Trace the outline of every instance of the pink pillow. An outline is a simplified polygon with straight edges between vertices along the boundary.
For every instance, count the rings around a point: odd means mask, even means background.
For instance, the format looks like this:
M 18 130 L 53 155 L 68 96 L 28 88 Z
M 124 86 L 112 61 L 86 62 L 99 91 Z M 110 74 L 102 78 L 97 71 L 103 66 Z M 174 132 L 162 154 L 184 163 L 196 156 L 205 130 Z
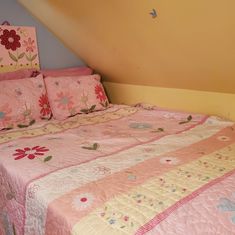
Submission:
M 27 78 L 19 80 L 8 80 L 0 81 L 0 130 L 5 129 L 10 129 L 16 127 L 26 127 L 33 124 L 38 120 L 43 119 L 47 119 L 51 118 L 51 112 L 45 87 L 44 81 L 42 75 L 38 75 L 37 79 L 33 78 Z
M 109 103 L 106 95 L 102 85 L 100 82 L 100 75 L 90 75 L 88 76 L 58 77 L 56 78 L 46 77 L 45 80 L 50 105 L 52 110 L 53 116 L 57 119 L 62 120 L 68 117 L 73 116 L 79 113 L 89 113 L 95 111 L 102 110 L 108 107 Z
M 49 77 L 47 76 L 53 77 L 70 76 L 74 76 L 91 75 L 93 73 L 92 69 L 88 67 L 71 67 L 73 68 L 59 69 L 48 69 L 39 71 L 45 76 L 43 77 Z
M 17 70 L 12 72 L 0 73 L 0 81 L 5 80 L 11 80 L 18 79 L 27 78 L 31 77 L 32 74 L 35 69 L 19 69 L 21 70 Z

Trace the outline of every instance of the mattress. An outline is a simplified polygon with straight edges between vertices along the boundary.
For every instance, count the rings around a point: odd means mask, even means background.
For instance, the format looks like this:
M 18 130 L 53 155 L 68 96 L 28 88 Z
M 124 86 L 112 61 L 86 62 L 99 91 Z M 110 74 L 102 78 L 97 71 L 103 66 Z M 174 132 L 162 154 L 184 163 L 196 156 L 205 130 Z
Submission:
M 108 110 L 87 114 L 83 114 L 61 121 L 52 120 L 40 123 L 28 128 L 21 128 L 8 131 L 0 132 L 0 234 L 35 235 L 111 235 L 144 234 L 175 235 L 196 234 L 231 235 L 235 233 L 235 123 L 216 117 L 168 110 L 155 107 L 141 105 L 137 107 L 121 105 L 113 105 Z

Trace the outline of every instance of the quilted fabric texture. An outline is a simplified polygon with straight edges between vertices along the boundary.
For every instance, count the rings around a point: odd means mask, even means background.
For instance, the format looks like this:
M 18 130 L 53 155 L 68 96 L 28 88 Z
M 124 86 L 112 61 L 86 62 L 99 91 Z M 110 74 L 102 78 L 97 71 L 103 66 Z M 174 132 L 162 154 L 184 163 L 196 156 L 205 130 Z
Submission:
M 17 80 L 10 80 L 0 81 L 0 101 L 1 99 L 0 108 L 0 130 L 11 129 L 15 127 L 26 127 L 33 124 L 38 120 L 43 119 L 49 119 L 51 116 L 51 112 L 42 75 L 40 75 L 35 78 L 29 78 L 21 79 L 20 82 Z
M 39 123 L 26 129 L 17 129 L 0 133 L 0 234 L 35 235 L 169 235 L 234 235 L 235 217 L 235 123 L 217 118 L 196 114 L 179 112 L 162 109 L 148 105 L 135 107 L 120 105 L 113 105 L 108 109 L 102 111 L 78 115 L 62 121 L 54 120 Z
M 50 77 L 46 77 L 45 80 L 49 100 L 53 115 L 57 120 L 62 120 L 75 115 L 79 113 L 89 113 L 94 111 L 103 110 L 108 107 L 108 100 L 102 85 L 100 82 L 100 75 L 91 75 L 89 76 L 63 77 L 55 77 L 57 78 Z

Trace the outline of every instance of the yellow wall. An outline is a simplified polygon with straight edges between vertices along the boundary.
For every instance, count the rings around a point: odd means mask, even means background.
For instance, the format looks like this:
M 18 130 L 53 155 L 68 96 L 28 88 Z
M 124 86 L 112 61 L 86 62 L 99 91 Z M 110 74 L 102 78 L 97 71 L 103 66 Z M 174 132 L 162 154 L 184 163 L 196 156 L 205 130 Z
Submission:
M 104 74 L 110 82 L 116 82 L 143 85 L 180 88 L 235 93 L 235 16 L 234 12 L 235 6 L 235 0 L 198 0 L 194 1 L 184 0 L 147 0 L 68 0 L 20 0 L 30 11 L 42 21 L 71 48 L 81 56 L 88 64 Z M 158 17 L 153 19 L 149 13 L 154 8 L 158 11 Z
M 216 115 L 228 119 L 235 121 L 235 94 L 221 93 L 201 91 L 181 89 L 166 88 L 162 88 L 150 86 L 131 85 L 115 83 L 105 82 L 104 83 L 108 96 L 113 103 L 134 104 L 141 102 L 146 103 L 154 104 L 160 107 L 167 107 L 172 109 L 212 115 Z
M 174 1 L 170 0 L 98 0 L 18 0 L 34 15 L 40 20 L 71 49 L 75 52 L 90 66 L 105 77 L 106 85 L 113 101 L 122 101 L 116 94 L 125 92 L 125 102 L 132 100 L 133 102 L 141 99 L 146 101 L 164 106 L 199 112 L 206 112 L 212 114 L 222 115 L 226 117 L 234 118 L 235 102 L 234 98 L 235 90 L 235 16 L 234 12 L 235 6 L 235 0 L 199 0 L 195 1 L 183 0 Z M 155 7 L 159 16 L 153 19 L 149 13 Z M 141 87 L 137 85 L 144 85 L 147 87 Z M 124 85 L 131 84 L 138 86 Z M 129 88 L 130 92 L 125 89 Z

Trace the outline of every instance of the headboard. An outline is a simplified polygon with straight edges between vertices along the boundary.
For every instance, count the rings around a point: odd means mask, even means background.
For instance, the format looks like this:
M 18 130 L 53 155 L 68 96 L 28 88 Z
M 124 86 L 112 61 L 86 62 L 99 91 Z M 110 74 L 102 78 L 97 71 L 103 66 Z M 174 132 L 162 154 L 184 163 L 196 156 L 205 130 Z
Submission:
M 23 68 L 33 68 L 40 69 L 39 60 L 38 50 L 37 43 L 36 32 L 34 27 L 16 26 L 0 25 L 0 72 L 5 72 L 14 71 Z

